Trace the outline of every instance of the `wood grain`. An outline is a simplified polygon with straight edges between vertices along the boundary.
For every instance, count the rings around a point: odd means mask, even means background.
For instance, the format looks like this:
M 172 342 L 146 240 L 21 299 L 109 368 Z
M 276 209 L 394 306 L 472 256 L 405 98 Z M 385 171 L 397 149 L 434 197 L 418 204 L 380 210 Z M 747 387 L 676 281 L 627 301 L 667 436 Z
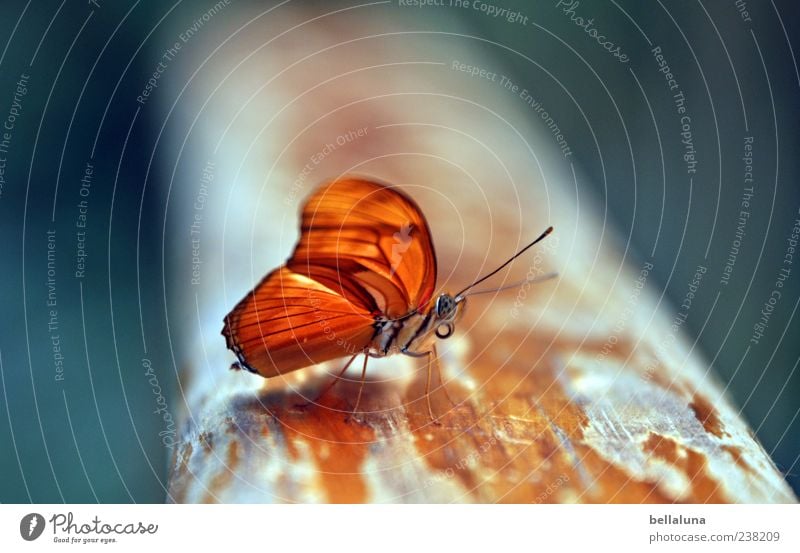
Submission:
M 213 399 L 220 412 L 211 414 L 201 433 L 191 428 L 177 452 L 170 490 L 176 501 L 313 501 L 346 502 L 380 501 L 539 502 L 743 502 L 794 501 L 789 489 L 747 428 L 710 382 L 700 391 L 685 377 L 672 378 L 664 366 L 658 378 L 645 379 L 634 363 L 621 364 L 633 351 L 623 346 L 602 367 L 591 363 L 592 346 L 560 340 L 539 332 L 526 336 L 506 328 L 484 353 L 470 353 L 466 337 L 444 357 L 448 375 L 460 374 L 445 383 L 457 404 L 452 408 L 440 389 L 433 393 L 434 411 L 441 414 L 441 425 L 430 424 L 423 399 L 424 373 L 419 370 L 405 382 L 368 382 L 363 403 L 364 412 L 346 420 L 359 386 L 355 381 L 340 383 L 316 405 L 302 406 L 327 380 L 320 374 L 291 390 L 282 383 L 267 382 L 256 394 L 232 392 Z M 470 337 L 472 343 L 495 332 L 486 319 Z M 643 358 L 649 354 L 649 347 L 640 343 L 635 353 Z M 513 357 L 503 354 L 504 349 L 517 349 Z M 252 377 L 235 373 L 230 378 Z

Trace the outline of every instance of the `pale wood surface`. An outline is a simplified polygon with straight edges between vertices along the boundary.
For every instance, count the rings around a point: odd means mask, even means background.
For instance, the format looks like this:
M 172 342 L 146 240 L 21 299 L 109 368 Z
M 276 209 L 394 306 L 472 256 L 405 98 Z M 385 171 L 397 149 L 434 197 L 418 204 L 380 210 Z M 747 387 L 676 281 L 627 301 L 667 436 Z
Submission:
M 591 198 L 580 191 L 571 168 L 547 135 L 537 135 L 523 107 L 498 93 L 497 89 L 440 67 L 413 65 L 364 71 L 358 69 L 386 63 L 391 39 L 381 48 L 344 47 L 289 72 L 253 101 L 259 117 L 238 117 L 216 156 L 215 183 L 204 218 L 204 279 L 195 302 L 187 302 L 186 326 L 199 331 L 181 355 L 183 430 L 171 465 L 170 501 L 185 502 L 794 502 L 793 494 L 688 336 L 669 330 L 674 311 L 650 276 L 639 293 L 635 284 L 646 261 L 635 258 L 592 211 Z M 339 383 L 319 406 L 296 407 L 329 381 L 321 367 L 270 381 L 227 369 L 233 359 L 219 333 L 224 315 L 264 273 L 288 257 L 297 235 L 297 203 L 320 180 L 355 170 L 405 185 L 429 218 L 439 259 L 441 285 L 452 291 L 503 260 L 551 223 L 557 231 L 539 250 L 514 266 L 507 282 L 532 272 L 558 270 L 559 278 L 530 289 L 522 299 L 518 290 L 472 299 L 454 337 L 440 345 L 447 388 L 458 404 L 452 408 L 440 389 L 433 393 L 434 410 L 441 415 L 441 426 L 430 424 L 423 399 L 424 363 L 398 356 L 370 364 L 362 414 L 344 422 L 357 390 L 356 382 Z M 253 62 L 272 74 L 305 55 L 357 34 L 354 29 L 310 27 L 304 40 L 281 44 L 280 59 L 267 55 Z M 242 80 L 222 88 L 207 110 L 208 153 L 250 93 Z M 419 37 L 416 50 L 391 59 L 464 59 L 464 49 L 451 41 Z M 293 185 L 312 156 L 341 133 L 366 126 L 367 136 L 335 150 L 293 191 Z M 249 49 L 212 62 L 205 77 L 212 87 Z M 205 97 L 181 104 L 190 122 Z M 193 180 L 180 191 L 189 206 L 197 188 Z M 204 165 L 206 152 L 198 152 L 198 169 Z
M 441 392 L 434 393 L 434 410 L 441 415 L 442 426 L 430 425 L 422 397 L 424 374 L 420 370 L 403 382 L 369 382 L 362 407 L 369 412 L 345 423 L 345 415 L 355 398 L 357 383 L 338 384 L 317 406 L 299 408 L 303 400 L 279 381 L 253 389 L 231 381 L 258 378 L 232 372 L 199 403 L 200 421 L 187 427 L 173 467 L 170 491 L 175 501 L 294 501 L 663 502 L 785 502 L 794 500 L 786 484 L 739 416 L 691 356 L 682 366 L 662 364 L 650 379 L 639 369 L 653 353 L 653 345 L 642 339 L 633 350 L 630 337 L 603 363 L 593 363 L 599 342 L 579 342 L 554 335 L 540 324 L 529 337 L 525 328 L 510 328 L 486 315 L 468 338 L 459 339 L 444 357 L 448 375 L 456 377 L 446 385 L 459 404 L 451 409 Z M 305 396 L 312 396 L 326 379 L 314 377 L 296 385 Z M 395 358 L 386 361 L 384 373 L 408 361 Z M 480 338 L 487 338 L 488 350 L 481 353 Z

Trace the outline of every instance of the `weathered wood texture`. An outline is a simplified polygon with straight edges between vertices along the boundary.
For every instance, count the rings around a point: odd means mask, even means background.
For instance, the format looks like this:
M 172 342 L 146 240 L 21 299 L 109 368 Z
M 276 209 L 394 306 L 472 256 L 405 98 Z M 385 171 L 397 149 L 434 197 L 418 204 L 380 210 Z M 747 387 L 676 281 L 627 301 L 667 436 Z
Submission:
M 592 215 L 591 198 L 579 189 L 570 167 L 547 134 L 537 135 L 525 122 L 528 109 L 496 87 L 442 68 L 411 64 L 398 68 L 372 67 L 434 51 L 438 62 L 465 58 L 464 45 L 447 38 L 420 37 L 399 56 L 389 56 L 398 39 L 384 38 L 370 45 L 340 46 L 289 72 L 243 110 L 259 115 L 235 118 L 242 101 L 211 102 L 208 129 L 221 129 L 235 121 L 217 156 L 214 185 L 204 218 L 204 285 L 188 306 L 187 327 L 200 329 L 183 356 L 183 431 L 171 466 L 170 501 L 185 502 L 793 502 L 793 494 L 683 329 L 671 330 L 673 311 L 641 261 L 631 258 L 602 221 Z M 452 291 L 502 261 L 551 222 L 557 231 L 538 251 L 515 264 L 506 281 L 556 269 L 560 278 L 533 287 L 472 298 L 453 338 L 439 344 L 446 385 L 457 405 L 451 406 L 440 388 L 432 394 L 442 425 L 431 425 L 423 398 L 425 363 L 398 356 L 370 363 L 361 414 L 345 422 L 357 392 L 357 382 L 341 382 L 316 406 L 298 407 L 327 383 L 340 362 L 269 381 L 227 368 L 233 359 L 219 334 L 224 314 L 265 272 L 288 257 L 296 237 L 298 203 L 319 180 L 354 170 L 407 186 L 430 220 L 440 265 L 440 283 Z M 355 36 L 352 28 L 306 28 L 305 39 L 275 44 L 281 53 L 252 61 L 274 73 L 307 54 Z M 336 137 L 365 126 L 367 135 L 334 150 L 297 186 L 304 164 Z M 240 51 L 207 67 L 209 87 L 251 48 L 245 43 Z M 242 98 L 239 82 L 217 93 L 223 98 Z M 225 229 L 225 255 L 211 240 Z M 248 159 L 241 156 L 255 136 L 256 146 Z M 186 198 L 192 199 L 197 187 L 187 184 Z M 208 136 L 209 152 L 221 135 Z M 357 380 L 360 362 L 347 375 Z M 474 63 L 493 64 L 472 54 Z M 186 118 L 196 116 L 189 101 Z
M 583 341 L 554 333 L 541 324 L 531 329 L 504 325 L 505 302 L 494 300 L 494 305 L 471 330 L 468 337 L 460 337 L 444 357 L 449 390 L 459 405 L 451 408 L 441 391 L 434 393 L 434 410 L 441 415 L 442 426 L 430 424 L 422 398 L 424 374 L 418 370 L 405 381 L 369 382 L 362 406 L 367 412 L 346 423 L 345 418 L 358 390 L 355 382 L 337 385 L 317 406 L 298 408 L 304 397 L 312 397 L 325 380 L 317 375 L 289 390 L 286 382 L 270 382 L 252 390 L 232 383 L 229 388 L 215 387 L 199 405 L 200 423 L 188 427 L 175 459 L 170 490 L 175 501 L 296 501 L 663 502 L 792 501 L 792 494 L 745 424 L 693 359 L 661 363 L 650 375 L 642 370 L 656 355 L 653 343 L 625 336 L 606 361 L 594 362 L 604 337 Z M 392 358 L 382 376 L 406 360 Z M 248 374 L 226 374 L 226 380 L 252 379 Z M 559 303 L 551 297 L 549 309 L 559 310 Z

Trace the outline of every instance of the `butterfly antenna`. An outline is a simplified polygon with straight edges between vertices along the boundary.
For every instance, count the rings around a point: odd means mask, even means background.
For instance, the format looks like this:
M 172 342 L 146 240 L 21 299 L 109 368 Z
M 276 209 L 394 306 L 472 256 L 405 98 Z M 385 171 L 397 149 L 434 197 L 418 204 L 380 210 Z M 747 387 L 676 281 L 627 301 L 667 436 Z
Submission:
M 530 284 L 535 284 L 556 278 L 559 276 L 557 272 L 552 272 L 533 278 L 528 278 L 497 288 L 488 289 L 471 292 L 462 297 L 471 297 L 477 295 L 501 292 L 510 289 L 519 287 L 527 283 Z
M 463 297 L 464 292 L 493 276 L 530 248 L 542 240 L 553 231 L 553 227 L 550 226 L 537 238 L 526 246 L 493 271 L 469 285 L 458 293 L 455 297 L 457 300 Z

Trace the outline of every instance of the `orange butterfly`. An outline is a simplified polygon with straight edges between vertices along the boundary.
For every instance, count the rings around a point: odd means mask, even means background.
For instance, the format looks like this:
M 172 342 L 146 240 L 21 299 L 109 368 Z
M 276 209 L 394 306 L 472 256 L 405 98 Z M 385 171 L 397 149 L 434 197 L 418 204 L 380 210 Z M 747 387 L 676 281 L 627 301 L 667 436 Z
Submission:
M 287 263 L 271 272 L 225 317 L 223 331 L 227 345 L 238 357 L 236 366 L 268 378 L 330 360 L 351 356 L 332 386 L 341 377 L 358 355 L 364 354 L 361 384 L 353 413 L 358 409 L 369 357 L 383 357 L 392 353 L 428 358 L 428 377 L 426 391 L 429 415 L 434 420 L 429 394 L 432 360 L 435 355 L 434 336 L 444 340 L 453 334 L 456 321 L 465 305 L 466 291 L 495 274 L 552 231 L 552 227 L 494 271 L 475 282 L 454 296 L 443 292 L 434 298 L 437 273 L 436 258 L 428 224 L 416 203 L 397 188 L 361 178 L 348 177 L 321 186 L 308 200 L 302 211 L 300 240 Z

